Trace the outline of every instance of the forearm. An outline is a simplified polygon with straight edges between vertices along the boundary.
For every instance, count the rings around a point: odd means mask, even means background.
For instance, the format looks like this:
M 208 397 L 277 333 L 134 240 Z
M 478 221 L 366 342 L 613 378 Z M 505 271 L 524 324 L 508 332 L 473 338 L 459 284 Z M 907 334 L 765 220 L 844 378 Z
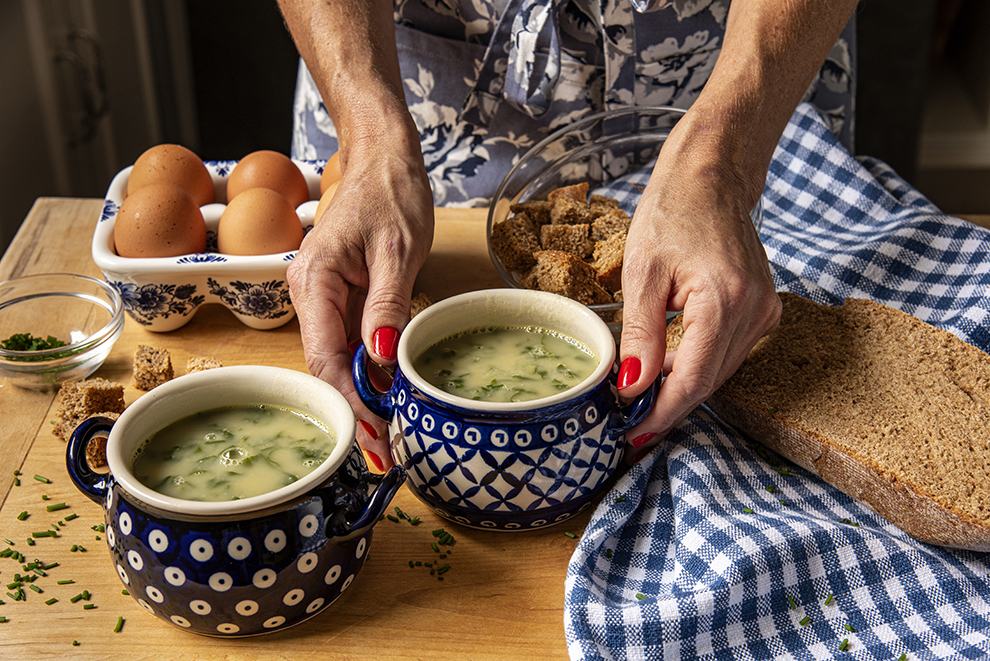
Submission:
M 855 7 L 857 0 L 733 0 L 727 20 L 726 32 L 721 53 L 709 81 L 693 106 L 678 137 L 685 139 L 681 147 L 689 152 L 696 163 L 718 164 L 718 176 L 740 177 L 749 200 L 754 204 L 762 190 L 766 171 L 782 131 Z
M 300 53 L 315 81 L 337 130 L 345 168 L 350 146 L 360 150 L 375 144 L 388 144 L 393 152 L 419 155 L 418 136 L 405 102 L 395 42 L 391 0 L 279 0 L 283 16 Z

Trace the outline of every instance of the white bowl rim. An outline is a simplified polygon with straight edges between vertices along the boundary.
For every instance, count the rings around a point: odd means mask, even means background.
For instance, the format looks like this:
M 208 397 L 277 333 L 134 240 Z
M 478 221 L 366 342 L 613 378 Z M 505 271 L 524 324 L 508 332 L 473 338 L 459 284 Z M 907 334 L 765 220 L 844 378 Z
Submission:
M 107 444 L 107 463 L 110 472 L 126 493 L 146 504 L 165 511 L 191 516 L 218 517 L 258 512 L 299 499 L 321 484 L 343 465 L 355 443 L 356 419 L 348 402 L 340 392 L 329 384 L 307 373 L 282 367 L 254 365 L 220 367 L 180 376 L 147 392 L 125 409 L 111 429 Z M 258 386 L 259 396 L 252 401 L 242 400 L 231 401 L 228 405 L 249 404 L 270 404 L 295 409 L 319 419 L 307 410 L 307 401 L 301 401 L 294 404 L 270 402 L 261 394 L 272 380 L 281 380 L 281 384 L 294 385 L 304 389 L 310 397 L 322 397 L 338 417 L 339 427 L 335 429 L 337 444 L 326 461 L 310 473 L 291 484 L 267 493 L 238 500 L 216 501 L 193 501 L 167 496 L 151 489 L 140 482 L 134 475 L 130 465 L 131 458 L 124 458 L 121 437 L 131 426 L 142 425 L 152 430 L 148 435 L 185 416 L 224 405 L 185 409 L 155 424 L 145 423 L 140 420 L 157 401 L 173 397 L 193 397 L 193 393 L 216 391 L 219 386 L 229 392 L 233 383 L 244 383 L 245 387 Z M 335 421 L 321 420 L 326 426 L 333 426 Z M 142 435 L 134 450 L 147 439 Z
M 612 369 L 616 351 L 615 340 L 607 324 L 589 307 L 561 295 L 535 290 L 503 288 L 472 291 L 447 298 L 431 305 L 414 317 L 400 335 L 397 351 L 397 358 L 403 373 L 413 386 L 431 398 L 455 408 L 488 413 L 532 411 L 558 405 L 569 400 L 578 398 L 599 384 Z M 566 333 L 589 348 L 600 361 L 596 369 L 580 383 L 567 390 L 547 397 L 519 402 L 489 402 L 466 399 L 446 392 L 423 379 L 411 366 L 415 358 L 410 345 L 417 330 L 439 314 L 447 313 L 466 304 L 492 303 L 506 307 L 517 307 L 526 301 L 545 310 L 556 308 L 565 309 L 581 321 L 588 334 L 583 338 Z M 478 327 L 478 323 L 468 320 L 452 328 L 441 337 L 434 337 L 426 346 L 463 331 Z M 532 320 L 531 325 L 563 332 L 540 320 Z

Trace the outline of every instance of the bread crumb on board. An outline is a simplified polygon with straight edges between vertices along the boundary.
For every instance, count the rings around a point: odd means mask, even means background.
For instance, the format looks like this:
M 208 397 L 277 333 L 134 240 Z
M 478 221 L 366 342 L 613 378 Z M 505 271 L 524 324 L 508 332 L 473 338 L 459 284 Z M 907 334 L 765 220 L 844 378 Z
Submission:
M 140 390 L 148 391 L 174 378 L 174 372 L 169 351 L 163 348 L 144 345 L 139 345 L 134 355 L 133 370 L 135 385 Z
M 421 292 L 412 298 L 411 303 L 410 316 L 414 317 L 432 304 L 433 302 L 427 295 Z
M 186 363 L 186 373 L 190 374 L 216 368 L 223 367 L 223 363 L 221 359 L 214 357 L 190 357 Z
M 490 240 L 493 251 L 505 267 L 516 274 L 522 287 L 560 294 L 590 305 L 621 302 L 621 275 L 625 245 L 631 219 L 614 198 L 596 194 L 589 195 L 589 183 L 581 183 L 550 190 L 546 200 L 534 200 L 513 204 L 510 208 L 511 215 L 492 227 Z M 605 321 L 621 321 L 621 311 Z

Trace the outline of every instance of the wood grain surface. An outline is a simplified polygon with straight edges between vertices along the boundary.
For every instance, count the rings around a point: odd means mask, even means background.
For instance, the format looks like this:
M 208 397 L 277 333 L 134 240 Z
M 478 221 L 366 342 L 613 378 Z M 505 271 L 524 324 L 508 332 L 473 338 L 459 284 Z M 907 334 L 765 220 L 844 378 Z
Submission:
M 104 536 L 91 528 L 103 522 L 103 509 L 78 492 L 65 473 L 64 443 L 51 433 L 55 393 L 30 391 L 0 384 L 0 540 L 0 549 L 11 548 L 46 564 L 59 563 L 33 584 L 43 592 L 25 589 L 25 601 L 15 601 L 0 587 L 0 657 L 7 659 L 308 659 L 445 659 L 458 660 L 567 659 L 563 622 L 564 580 L 568 561 L 578 541 L 563 533 L 580 534 L 590 515 L 586 513 L 565 524 L 536 532 L 500 533 L 460 528 L 440 519 L 403 487 L 392 504 L 422 519 L 418 526 L 384 520 L 376 526 L 369 559 L 351 588 L 324 613 L 287 631 L 252 638 L 226 639 L 197 636 L 156 619 L 125 595 L 111 563 Z M 95 375 L 125 384 L 125 402 L 129 404 L 144 393 L 133 387 L 132 356 L 139 343 L 168 348 L 178 376 L 191 356 L 216 356 L 227 365 L 260 364 L 306 370 L 296 321 L 271 331 L 255 331 L 241 324 L 222 306 L 206 305 L 183 329 L 156 335 L 130 320 L 104 366 Z M 0 263 L 0 280 L 40 272 L 69 272 L 101 277 L 90 256 L 91 234 L 101 209 L 101 200 L 40 198 Z M 471 289 L 502 286 L 486 252 L 484 210 L 438 209 L 434 248 L 414 287 L 436 300 Z M 409 568 L 409 561 L 434 559 L 431 530 L 445 526 L 456 538 L 443 582 L 421 567 Z M 21 562 L 0 557 L 0 584 L 6 585 L 25 572 Z M 58 538 L 40 538 L 30 547 L 26 539 L 62 520 Z M 49 513 L 45 505 L 63 502 L 69 508 Z M 89 590 L 91 600 L 70 601 L 84 590 Z M 126 622 L 119 633 L 112 632 L 119 616 Z M 35 474 L 51 479 L 50 484 L 34 480 Z

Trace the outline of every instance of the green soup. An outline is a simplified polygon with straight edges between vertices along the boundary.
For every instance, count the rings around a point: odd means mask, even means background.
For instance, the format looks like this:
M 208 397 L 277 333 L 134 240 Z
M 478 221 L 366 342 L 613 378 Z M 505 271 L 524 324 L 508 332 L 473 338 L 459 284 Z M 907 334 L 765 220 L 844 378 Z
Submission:
M 543 328 L 510 326 L 475 329 L 446 338 L 424 351 L 413 363 L 414 370 L 425 380 L 448 393 L 468 399 L 497 402 L 515 402 L 528 401 L 550 396 L 566 390 L 584 381 L 598 367 L 599 359 L 580 343 L 569 337 Z
M 336 437 L 320 423 L 300 412 L 287 408 L 265 405 L 253 405 L 220 408 L 195 414 L 174 422 L 151 436 L 141 448 L 133 466 L 134 475 L 144 485 L 167 496 L 196 501 L 220 501 L 237 500 L 267 493 L 295 482 L 321 465 L 330 455 L 336 444 Z

